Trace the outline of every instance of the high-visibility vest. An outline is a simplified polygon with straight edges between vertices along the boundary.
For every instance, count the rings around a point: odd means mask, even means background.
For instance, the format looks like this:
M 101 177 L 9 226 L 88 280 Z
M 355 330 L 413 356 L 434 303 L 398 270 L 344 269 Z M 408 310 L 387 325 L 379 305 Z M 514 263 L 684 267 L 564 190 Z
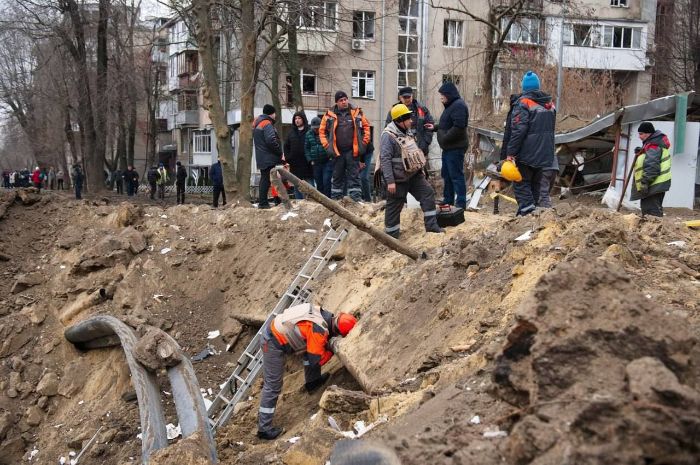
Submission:
M 320 308 L 309 303 L 305 303 L 291 307 L 275 317 L 272 323 L 273 327 L 273 333 L 282 336 L 295 352 L 306 351 L 306 341 L 297 327 L 297 323 L 304 321 L 309 321 L 323 328 L 327 331 L 328 327 L 326 321 L 320 312 Z M 284 341 L 279 342 L 284 343 Z
M 671 156 L 669 147 L 662 150 L 660 165 L 660 174 L 650 183 L 649 187 L 671 181 Z M 641 191 L 642 187 L 643 169 L 645 159 L 647 155 L 646 153 L 640 153 L 635 164 L 634 173 L 635 184 L 638 191 Z

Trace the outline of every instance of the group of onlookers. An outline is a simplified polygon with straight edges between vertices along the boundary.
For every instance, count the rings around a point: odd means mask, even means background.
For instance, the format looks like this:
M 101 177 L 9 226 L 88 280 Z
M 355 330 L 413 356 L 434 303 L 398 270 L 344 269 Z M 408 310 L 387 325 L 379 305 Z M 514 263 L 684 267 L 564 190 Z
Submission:
M 4 170 L 2 173 L 2 184 L 4 188 L 8 189 L 24 187 L 35 187 L 39 189 L 43 188 L 53 190 L 63 190 L 65 187 L 64 171 L 61 169 L 56 170 L 52 167 L 42 169 L 37 166 L 31 171 L 27 169 L 15 170 Z

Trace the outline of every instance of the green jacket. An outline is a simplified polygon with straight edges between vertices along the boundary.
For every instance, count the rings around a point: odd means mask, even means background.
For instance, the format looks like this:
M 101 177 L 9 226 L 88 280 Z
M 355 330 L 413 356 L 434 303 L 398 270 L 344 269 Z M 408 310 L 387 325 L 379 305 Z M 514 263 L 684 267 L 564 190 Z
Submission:
M 304 155 L 308 161 L 314 163 L 324 163 L 332 159 L 332 158 L 323 147 L 320 140 L 320 136 L 311 129 L 305 134 Z

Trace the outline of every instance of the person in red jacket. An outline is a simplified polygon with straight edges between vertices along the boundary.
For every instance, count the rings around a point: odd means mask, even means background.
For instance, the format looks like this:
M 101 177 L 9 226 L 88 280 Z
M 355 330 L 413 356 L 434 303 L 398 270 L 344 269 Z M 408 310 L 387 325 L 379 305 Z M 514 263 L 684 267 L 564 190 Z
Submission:
M 283 432 L 282 428 L 271 426 L 278 397 L 282 390 L 285 360 L 285 355 L 289 353 L 304 353 L 305 387 L 308 393 L 312 393 L 326 382 L 330 375 L 329 373 L 321 374 L 321 366 L 328 362 L 333 356 L 330 339 L 338 336 L 345 337 L 352 329 L 357 321 L 351 314 L 341 313 L 335 316 L 330 312 L 309 303 L 304 303 L 289 308 L 275 317 L 263 334 L 262 338 L 263 360 L 263 384 L 258 419 L 258 438 L 271 440 L 276 438 Z
M 38 166 L 37 166 L 33 172 L 32 175 L 32 181 L 37 190 L 41 191 L 42 181 L 42 175 L 40 170 Z

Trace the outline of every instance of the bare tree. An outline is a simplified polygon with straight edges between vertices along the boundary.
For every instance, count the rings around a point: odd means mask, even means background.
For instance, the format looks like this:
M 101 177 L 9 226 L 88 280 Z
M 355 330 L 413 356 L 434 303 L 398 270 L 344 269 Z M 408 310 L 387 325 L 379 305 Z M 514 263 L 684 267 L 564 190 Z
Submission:
M 678 0 L 672 1 L 662 0 L 658 3 L 656 29 L 656 46 L 653 91 L 655 95 L 663 95 L 673 92 L 694 90 L 700 93 L 700 3 L 696 0 Z

